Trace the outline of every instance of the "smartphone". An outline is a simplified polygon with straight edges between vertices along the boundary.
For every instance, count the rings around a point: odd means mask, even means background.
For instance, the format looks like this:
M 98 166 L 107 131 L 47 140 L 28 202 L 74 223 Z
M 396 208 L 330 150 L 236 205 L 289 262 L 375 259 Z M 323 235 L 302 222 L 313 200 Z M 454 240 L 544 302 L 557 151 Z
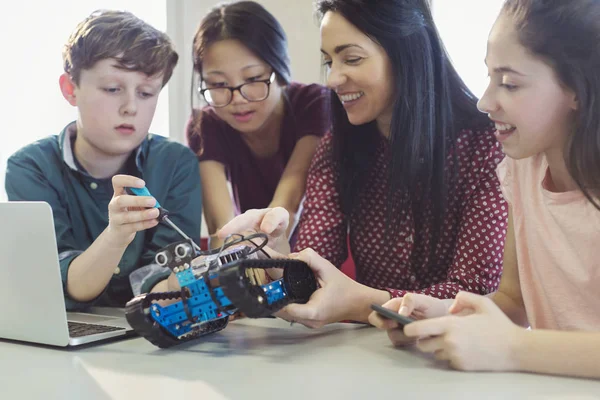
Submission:
M 399 325 L 403 327 L 408 324 L 415 321 L 414 319 L 401 315 L 391 310 L 376 304 L 372 304 L 371 309 L 377 312 L 381 316 L 385 318 L 393 320 L 399 323 Z

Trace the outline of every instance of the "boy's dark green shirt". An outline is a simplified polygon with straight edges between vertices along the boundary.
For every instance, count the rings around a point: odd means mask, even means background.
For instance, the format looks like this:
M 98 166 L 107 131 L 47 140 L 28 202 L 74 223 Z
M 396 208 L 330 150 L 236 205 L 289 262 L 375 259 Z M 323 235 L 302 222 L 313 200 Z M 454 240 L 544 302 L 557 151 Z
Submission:
M 70 298 L 66 290 L 67 273 L 71 261 L 88 248 L 108 225 L 108 206 L 113 194 L 111 179 L 96 179 L 90 176 L 77 161 L 72 150 L 72 145 L 75 132 L 75 123 L 71 123 L 58 135 L 51 136 L 24 147 L 11 156 L 8 161 L 5 184 L 9 201 L 45 201 L 52 207 L 66 305 L 68 310 L 82 309 L 94 305 L 122 307 L 133 295 L 129 279 L 130 273 L 139 268 L 154 263 L 155 252 L 163 246 L 182 239 L 175 231 L 162 223 L 150 230 L 136 233 L 135 238 L 126 250 L 105 291 L 93 301 L 85 303 L 77 302 Z M 170 211 L 170 219 L 198 244 L 200 239 L 201 219 L 201 191 L 197 158 L 189 148 L 160 136 L 150 134 L 132 155 L 121 172 L 142 178 L 150 192 L 164 208 Z M 147 282 L 142 291 L 149 289 L 152 285 L 169 274 L 163 270 Z

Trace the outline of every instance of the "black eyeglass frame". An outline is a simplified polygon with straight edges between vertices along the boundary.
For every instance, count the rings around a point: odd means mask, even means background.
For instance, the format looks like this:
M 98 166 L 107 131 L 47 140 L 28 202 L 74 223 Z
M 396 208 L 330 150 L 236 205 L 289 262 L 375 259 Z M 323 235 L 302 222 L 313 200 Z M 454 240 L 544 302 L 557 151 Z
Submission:
M 233 99 L 234 92 L 237 90 L 243 98 L 250 102 L 259 102 L 263 101 L 267 99 L 270 93 L 270 85 L 275 81 L 276 75 L 274 70 L 267 79 L 262 80 L 258 80 L 244 83 L 235 87 L 229 87 L 207 88 L 202 88 L 203 80 L 201 80 L 198 88 L 198 92 L 210 106 L 216 108 L 220 108 L 225 107 L 229 105 Z M 256 83 L 263 83 L 267 85 L 267 91 L 265 97 L 259 100 L 248 99 L 244 94 L 241 89 L 242 87 Z M 229 89 L 230 93 L 231 93 L 229 101 L 223 105 L 214 105 L 209 102 L 205 95 L 205 91 L 214 90 L 216 89 Z

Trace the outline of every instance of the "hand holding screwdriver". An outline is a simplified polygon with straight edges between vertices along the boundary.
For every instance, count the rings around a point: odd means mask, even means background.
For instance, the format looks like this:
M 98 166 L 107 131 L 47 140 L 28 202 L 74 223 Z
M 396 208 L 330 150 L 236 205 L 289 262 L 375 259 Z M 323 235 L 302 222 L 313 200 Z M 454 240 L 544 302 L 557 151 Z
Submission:
M 155 227 L 158 223 L 159 212 L 156 208 L 147 209 L 155 206 L 156 202 L 155 198 L 145 196 L 141 197 L 127 195 L 126 188 L 131 187 L 143 188 L 145 184 L 144 180 L 128 175 L 116 175 L 112 179 L 114 194 L 108 206 L 109 225 L 106 230 L 108 240 L 112 246 L 125 248 L 134 238 L 137 232 Z
M 197 251 L 201 251 L 200 247 L 175 224 L 168 218 L 169 211 L 164 208 L 160 205 L 158 201 L 155 201 L 154 208 L 158 210 L 159 213 L 157 219 L 158 221 L 163 222 L 170 226 L 173 229 L 181 236 L 185 239 L 191 241 L 194 247 Z M 153 197 L 145 186 L 140 188 L 136 187 L 126 187 L 125 189 L 128 194 L 135 196 Z

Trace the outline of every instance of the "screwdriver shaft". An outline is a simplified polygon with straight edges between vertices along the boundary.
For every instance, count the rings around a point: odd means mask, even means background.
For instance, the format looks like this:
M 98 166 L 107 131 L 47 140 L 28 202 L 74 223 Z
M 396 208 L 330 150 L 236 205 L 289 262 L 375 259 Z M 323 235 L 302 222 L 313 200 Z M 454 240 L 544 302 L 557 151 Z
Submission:
M 194 247 L 197 251 L 201 251 L 200 247 L 188 236 L 176 225 L 167 217 L 165 216 L 163 219 L 164 223 L 165 222 L 179 234 L 185 239 L 191 241 Z

